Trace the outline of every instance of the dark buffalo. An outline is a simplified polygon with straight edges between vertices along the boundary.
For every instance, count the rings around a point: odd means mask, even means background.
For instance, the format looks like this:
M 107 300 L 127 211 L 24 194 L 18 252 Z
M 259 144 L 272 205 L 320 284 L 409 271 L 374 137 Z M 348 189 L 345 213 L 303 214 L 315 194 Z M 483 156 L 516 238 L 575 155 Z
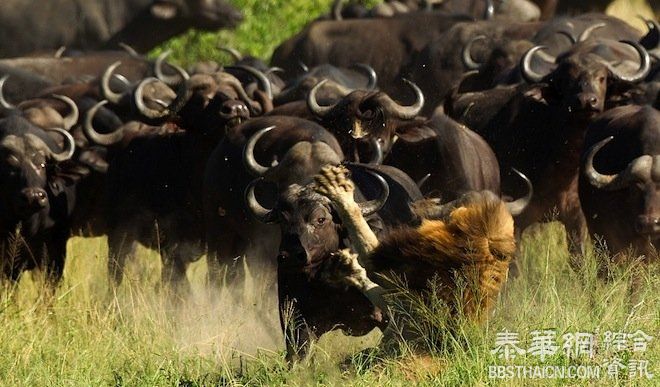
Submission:
M 381 88 L 385 91 L 397 95 L 402 86 L 399 82 L 402 69 L 410 66 L 412 60 L 428 43 L 441 36 L 456 22 L 471 20 L 463 16 L 449 16 L 444 14 L 423 12 L 403 15 L 396 18 L 374 19 L 356 19 L 341 21 L 317 21 L 312 23 L 297 35 L 283 43 L 274 51 L 271 65 L 283 68 L 287 74 L 298 74 L 302 72 L 299 61 L 311 67 L 327 63 L 341 67 L 348 67 L 356 63 L 363 63 L 372 67 L 378 75 Z
M 255 177 L 263 175 L 274 163 L 281 163 L 283 157 L 294 145 L 300 143 L 299 147 L 306 147 L 300 158 L 310 158 L 307 163 L 298 164 L 299 170 L 288 171 L 285 164 L 273 170 L 264 178 L 279 186 L 286 187 L 291 184 L 303 182 L 319 169 L 314 157 L 329 157 L 334 162 L 341 162 L 344 158 L 342 151 L 334 136 L 314 122 L 294 117 L 271 116 L 252 119 L 245 123 L 229 130 L 225 138 L 212 153 L 207 163 L 204 181 L 204 211 L 207 230 L 208 255 L 211 281 L 217 283 L 221 278 L 221 272 L 230 267 L 230 277 L 237 276 L 236 259 L 245 254 L 252 262 L 258 265 L 265 263 L 272 269 L 279 241 L 279 234 L 276 228 L 264 224 L 251 217 L 243 202 L 241 194 Z M 272 126 L 276 128 L 264 134 L 256 144 L 245 151 L 245 162 L 243 154 L 245 146 L 249 138 L 257 131 Z M 259 196 L 265 195 L 270 201 L 261 201 L 268 205 L 272 204 L 273 191 L 267 189 L 272 185 L 265 185 L 256 190 Z M 287 171 L 280 173 L 275 171 Z
M 646 260 L 657 259 L 660 236 L 660 111 L 648 106 L 634 106 L 630 105 L 609 110 L 598 117 L 590 127 L 586 137 L 579 188 L 580 198 L 591 234 L 599 236 L 611 253 L 617 255 L 632 247 L 635 254 L 643 254 Z
M 532 85 L 516 85 L 475 93 L 465 100 L 461 101 L 462 107 L 448 106 L 447 112 L 482 135 L 491 146 L 499 160 L 504 177 L 512 167 L 518 168 L 530 178 L 535 189 L 535 195 L 530 206 L 515 220 L 522 229 L 534 222 L 541 221 L 554 210 L 558 211 L 559 220 L 565 224 L 574 249 L 581 250 L 582 242 L 586 236 L 586 224 L 580 208 L 577 192 L 579 161 L 585 134 L 589 121 L 594 115 L 617 102 L 619 92 L 627 89 L 629 85 L 644 78 L 649 70 L 649 58 L 644 49 L 636 43 L 619 45 L 623 48 L 632 45 L 638 53 L 634 73 L 623 72 L 597 54 L 586 50 L 601 44 L 597 42 L 585 41 L 577 45 L 568 53 L 558 58 L 556 68 L 547 75 L 540 75 L 529 69 L 529 60 L 539 47 L 532 48 L 522 59 L 523 76 L 530 82 L 546 82 Z M 504 179 L 504 187 L 511 192 L 507 187 L 513 188 L 509 179 Z
M 68 220 L 73 198 L 71 194 L 71 181 L 66 178 L 66 170 L 56 170 L 58 164 L 71 158 L 74 151 L 74 143 L 70 135 L 62 129 L 52 129 L 64 138 L 65 149 L 60 148 L 58 141 L 47 132 L 34 125 L 17 113 L 0 120 L 0 184 L 1 188 L 0 212 L 1 254 L 2 268 L 4 277 L 16 281 L 24 270 L 39 268 L 45 271 L 47 280 L 52 284 L 57 283 L 62 275 L 66 253 L 66 244 L 69 234 Z
M 465 22 L 455 24 L 444 35 L 433 41 L 421 52 L 409 69 L 404 70 L 404 74 L 419 84 L 428 100 L 425 109 L 426 114 L 432 112 L 454 86 L 458 84 L 462 74 L 469 70 L 474 70 L 485 67 L 481 73 L 490 72 L 489 77 L 493 78 L 506 68 L 517 63 L 522 53 L 520 47 L 530 48 L 520 44 L 511 43 L 529 39 L 540 29 L 543 23 L 527 23 L 491 21 L 469 23 Z M 483 65 L 494 53 L 495 49 L 499 49 L 497 57 L 491 60 L 491 65 L 498 65 L 488 67 Z
M 370 66 L 361 64 L 356 64 L 348 68 L 341 68 L 328 64 L 313 67 L 301 75 L 291 80 L 287 81 L 284 87 L 274 98 L 274 105 L 280 105 L 299 100 L 305 100 L 311 89 L 323 80 L 327 80 L 326 86 L 321 89 L 322 95 L 319 95 L 319 99 L 323 101 L 334 101 L 344 96 L 348 90 L 358 89 L 371 90 L 377 88 L 377 74 Z
M 158 127 L 141 127 L 140 123 L 129 123 L 120 127 L 114 133 L 100 134 L 87 124 L 86 131 L 92 141 L 113 148 L 107 175 L 105 201 L 109 251 L 109 266 L 111 278 L 117 283 L 121 281 L 124 263 L 131 254 L 137 242 L 150 247 L 159 246 L 163 262 L 163 282 L 170 282 L 185 292 L 188 285 L 184 275 L 188 262 L 199 258 L 204 251 L 204 238 L 201 196 L 203 171 L 209 154 L 224 135 L 226 130 L 249 118 L 253 112 L 263 113 L 265 107 L 250 99 L 245 99 L 245 92 L 239 82 L 229 74 L 219 74 L 215 77 L 203 75 L 194 76 L 186 84 L 188 88 L 186 102 L 177 112 L 182 124 L 193 125 L 189 127 L 180 127 L 170 122 Z M 205 83 L 208 88 L 196 88 L 192 86 Z M 194 117 L 187 117 L 192 111 Z M 125 138 L 132 139 L 126 143 Z
M 612 16 L 605 15 L 601 13 L 589 13 L 570 17 L 559 17 L 551 20 L 544 25 L 536 34 L 532 39 L 533 43 L 547 47 L 546 51 L 551 55 L 557 56 L 562 52 L 568 49 L 572 43 L 577 43 L 582 42 L 590 38 L 607 39 L 616 41 L 623 40 L 639 41 L 642 35 L 639 31 L 622 20 Z
M 20 56 L 38 50 L 56 49 L 62 46 L 84 49 L 114 48 L 121 42 L 128 44 L 142 52 L 146 52 L 172 37 L 192 28 L 211 30 L 235 26 L 242 18 L 238 12 L 223 0 L 124 0 L 120 1 L 100 0 L 87 1 L 82 5 L 73 0 L 52 0 L 46 6 L 38 0 L 27 1 L 17 0 L 4 1 L 0 9 L 0 35 L 4 37 L 0 43 L 0 57 Z
M 273 110 L 272 114 L 297 116 L 317 121 L 337 137 L 344 151 L 352 161 L 369 160 L 376 163 L 381 163 L 383 154 L 388 153 L 394 141 L 416 142 L 433 134 L 429 129 L 423 126 L 425 119 L 417 117 L 424 105 L 424 96 L 420 89 L 413 82 L 405 81 L 417 98 L 412 105 L 404 106 L 396 102 L 383 91 L 352 90 L 342 90 L 343 98 L 328 105 L 321 105 L 317 99 L 317 93 L 326 83 L 325 79 L 315 86 L 310 92 L 305 102 L 295 102 L 283 105 Z M 365 153 L 371 156 L 365 159 Z
M 269 140 L 266 136 L 272 128 L 262 129 L 251 137 L 245 148 L 246 166 L 254 165 L 253 148 L 262 141 L 269 143 L 269 148 L 286 138 L 285 143 L 297 139 L 280 159 L 276 167 L 261 169 L 262 175 L 248 185 L 246 192 L 246 206 L 253 217 L 265 223 L 277 223 L 280 228 L 280 237 L 278 260 L 278 287 L 282 326 L 285 332 L 288 359 L 293 360 L 304 354 L 310 341 L 331 330 L 341 329 L 352 335 L 364 335 L 375 327 L 384 327 L 382 312 L 370 305 L 367 299 L 354 289 L 344 290 L 332 288 L 318 279 L 317 272 L 325 263 L 329 254 L 345 246 L 340 225 L 327 199 L 317 194 L 307 185 L 322 166 L 338 163 L 342 158 L 340 149 L 334 144 L 325 143 L 320 135 L 315 142 L 307 136 L 314 126 L 307 126 L 307 129 L 296 128 L 296 136 L 281 132 Z M 375 224 L 386 227 L 412 221 L 414 215 L 408 206 L 411 201 L 421 199 L 421 194 L 412 180 L 392 167 L 351 165 L 355 178 L 368 196 L 372 195 L 379 198 L 359 204 L 362 212 L 366 217 L 382 209 L 386 215 L 384 224 L 376 220 Z M 276 185 L 276 198 L 271 209 L 267 209 L 257 200 L 256 187 L 267 182 Z M 334 300 L 338 307 L 328 309 L 319 299 Z M 386 180 L 374 174 L 387 174 Z M 393 182 L 391 190 L 387 181 Z M 400 198 L 392 202 L 391 197 Z M 262 233 L 260 242 L 265 241 Z
M 452 201 L 467 192 L 488 190 L 500 195 L 500 171 L 498 161 L 489 145 L 477 134 L 446 116 L 441 111 L 437 111 L 425 125 L 434 133 L 426 139 L 414 143 L 402 141 L 397 141 L 394 145 L 391 152 L 385 159 L 385 164 L 394 166 L 404 171 L 415 180 L 422 183 L 420 188 L 426 196 L 440 197 L 445 201 Z
M 335 20 L 341 20 L 346 18 L 385 17 L 395 17 L 402 14 L 419 11 L 437 11 L 449 14 L 460 14 L 469 15 L 477 18 L 490 19 L 494 17 L 503 18 L 508 18 L 521 21 L 538 19 L 541 11 L 533 4 L 525 0 L 515 0 L 495 3 L 489 0 L 479 0 L 465 1 L 459 0 L 439 1 L 427 0 L 423 1 L 411 0 L 404 1 L 392 0 L 387 0 L 369 9 L 363 5 L 352 3 L 342 6 L 343 1 L 338 0 L 333 3 L 331 17 Z

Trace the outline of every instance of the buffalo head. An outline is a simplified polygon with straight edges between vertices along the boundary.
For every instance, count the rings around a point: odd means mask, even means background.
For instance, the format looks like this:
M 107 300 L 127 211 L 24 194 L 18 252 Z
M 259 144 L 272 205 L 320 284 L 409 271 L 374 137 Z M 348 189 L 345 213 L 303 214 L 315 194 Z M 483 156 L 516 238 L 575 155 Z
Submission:
M 632 46 L 638 55 L 636 71 L 629 72 L 621 68 L 617 62 L 629 62 L 628 57 L 630 53 L 621 49 L 616 42 L 598 41 L 589 40 L 577 44 L 568 52 L 556 58 L 551 58 L 550 66 L 557 65 L 548 74 L 539 73 L 532 69 L 532 61 L 536 53 L 546 48 L 545 46 L 536 46 L 527 51 L 521 60 L 520 68 L 523 76 L 528 83 L 535 83 L 544 82 L 550 85 L 549 91 L 557 95 L 569 112 L 581 112 L 594 113 L 603 111 L 608 97 L 608 86 L 617 81 L 631 83 L 641 81 L 650 72 L 650 58 L 648 53 L 639 43 L 630 41 L 623 41 L 624 46 Z M 611 51 L 620 51 L 621 55 L 609 56 Z
M 331 253 L 340 248 L 341 241 L 339 220 L 327 198 L 315 192 L 313 183 L 303 184 L 291 183 L 289 174 L 295 174 L 297 178 L 303 181 L 310 181 L 323 165 L 336 164 L 340 161 L 339 157 L 329 145 L 321 142 L 312 143 L 305 141 L 293 145 L 278 164 L 269 168 L 257 164 L 252 153 L 258 140 L 273 127 L 262 130 L 253 135 L 245 146 L 244 163 L 249 171 L 260 176 L 248 185 L 245 192 L 246 207 L 255 218 L 262 222 L 279 224 L 282 234 L 280 258 L 288 257 L 301 264 L 313 265 L 320 263 Z M 263 180 L 277 184 L 279 193 L 276 205 L 271 209 L 265 208 L 256 198 L 255 189 Z M 365 217 L 371 215 L 379 210 L 386 201 L 389 194 L 389 187 L 383 178 L 373 174 L 383 187 L 380 198 L 359 204 Z M 301 175 L 308 177 L 300 179 Z
M 321 106 L 317 100 L 317 92 L 327 81 L 320 81 L 310 92 L 307 99 L 308 107 L 338 139 L 344 149 L 352 149 L 357 153 L 356 145 L 363 143 L 372 144 L 372 161 L 380 162 L 380 155 L 389 151 L 393 143 L 399 138 L 405 141 L 414 142 L 433 135 L 423 125 L 423 120 L 418 118 L 425 101 L 422 91 L 412 82 L 404 80 L 411 88 L 415 96 L 415 102 L 409 106 L 403 106 L 396 102 L 384 92 L 359 90 L 348 91 L 340 100 L 331 105 Z
M 0 193 L 0 205 L 3 216 L 3 222 L 18 221 L 48 207 L 47 182 L 47 168 L 53 162 L 65 161 L 72 157 L 74 150 L 74 141 L 71 135 L 62 129 L 51 129 L 51 131 L 59 133 L 64 139 L 67 145 L 63 151 L 59 150 L 55 140 L 42 130 L 33 126 L 24 118 L 16 114 L 0 121 L 1 132 L 0 137 Z
M 634 231 L 638 238 L 656 244 L 660 238 L 660 154 L 644 154 L 630 161 L 625 169 L 613 174 L 603 174 L 597 171 L 594 166 L 594 159 L 600 150 L 613 140 L 613 137 L 608 137 L 592 146 L 587 153 L 585 161 L 584 174 L 588 181 L 595 189 L 604 191 L 625 193 L 625 203 L 618 204 L 626 208 L 625 220 L 620 218 L 618 222 L 625 221 L 629 222 L 627 229 Z M 626 248 L 614 242 L 614 249 Z M 636 246 L 644 251 L 646 246 Z

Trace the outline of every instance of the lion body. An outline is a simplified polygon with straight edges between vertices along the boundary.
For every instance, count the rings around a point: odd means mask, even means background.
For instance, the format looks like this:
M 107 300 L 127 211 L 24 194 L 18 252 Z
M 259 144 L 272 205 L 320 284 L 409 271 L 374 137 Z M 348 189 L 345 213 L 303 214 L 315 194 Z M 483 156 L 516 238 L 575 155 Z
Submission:
M 428 293 L 430 281 L 436 280 L 438 296 L 442 299 L 455 311 L 460 311 L 470 318 L 481 319 L 491 310 L 506 279 L 509 263 L 515 252 L 515 242 L 512 217 L 501 200 L 484 197 L 480 200 L 455 209 L 446 221 L 436 220 L 424 220 L 418 228 L 406 227 L 395 230 L 381 240 L 379 245 L 372 253 L 367 263 L 367 272 L 379 274 L 371 277 L 382 286 L 391 286 L 387 278 L 393 274 L 404 279 L 410 290 Z M 461 292 L 458 285 L 462 280 L 466 286 Z

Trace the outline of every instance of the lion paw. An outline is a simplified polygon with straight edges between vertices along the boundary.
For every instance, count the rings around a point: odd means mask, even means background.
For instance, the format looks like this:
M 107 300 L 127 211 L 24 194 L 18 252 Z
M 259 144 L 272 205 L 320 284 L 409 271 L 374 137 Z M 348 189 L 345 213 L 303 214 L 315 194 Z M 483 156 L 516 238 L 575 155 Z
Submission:
M 360 288 L 364 286 L 367 277 L 365 269 L 358 263 L 357 255 L 352 253 L 347 249 L 343 249 L 331 254 L 324 263 L 324 267 L 320 272 L 320 279 L 334 287 L 353 287 Z
M 325 196 L 335 203 L 345 203 L 353 201 L 354 184 L 349 177 L 349 171 L 344 166 L 338 165 L 340 166 L 327 166 L 321 169 L 320 173 L 315 176 L 315 190 L 320 194 Z

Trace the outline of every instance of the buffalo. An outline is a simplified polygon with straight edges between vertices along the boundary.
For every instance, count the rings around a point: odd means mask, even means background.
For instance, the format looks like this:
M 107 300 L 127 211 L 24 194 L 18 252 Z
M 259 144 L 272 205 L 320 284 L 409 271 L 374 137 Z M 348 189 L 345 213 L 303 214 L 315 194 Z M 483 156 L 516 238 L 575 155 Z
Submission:
M 590 126 L 586 136 L 579 186 L 580 199 L 590 233 L 599 236 L 611 253 L 618 257 L 630 248 L 637 254 L 644 255 L 646 260 L 657 259 L 660 236 L 660 112 L 652 107 L 629 105 L 612 109 L 599 116 Z
M 43 270 L 49 283 L 54 286 L 62 276 L 66 254 L 66 244 L 69 234 L 68 219 L 71 209 L 72 193 L 70 188 L 76 184 L 67 177 L 66 169 L 58 171 L 58 165 L 70 159 L 75 149 L 73 139 L 64 129 L 51 129 L 47 131 L 32 124 L 18 112 L 0 120 L 0 193 L 2 197 L 0 201 L 0 227 L 1 261 L 4 278 L 17 281 L 23 271 L 38 268 Z M 63 140 L 63 149 L 56 138 L 50 135 L 56 132 Z
M 235 26 L 242 18 L 239 12 L 223 0 L 124 0 L 120 1 L 100 0 L 86 1 L 83 6 L 72 0 L 55 0 L 48 3 L 46 7 L 37 0 L 28 1 L 13 0 L 4 2 L 0 8 L 0 35 L 4 36 L 0 44 L 0 57 L 14 57 L 40 50 L 56 49 L 63 46 L 81 49 L 98 49 L 106 47 L 115 47 L 122 42 L 134 47 L 139 51 L 145 52 L 172 37 L 182 33 L 191 28 L 213 30 Z

